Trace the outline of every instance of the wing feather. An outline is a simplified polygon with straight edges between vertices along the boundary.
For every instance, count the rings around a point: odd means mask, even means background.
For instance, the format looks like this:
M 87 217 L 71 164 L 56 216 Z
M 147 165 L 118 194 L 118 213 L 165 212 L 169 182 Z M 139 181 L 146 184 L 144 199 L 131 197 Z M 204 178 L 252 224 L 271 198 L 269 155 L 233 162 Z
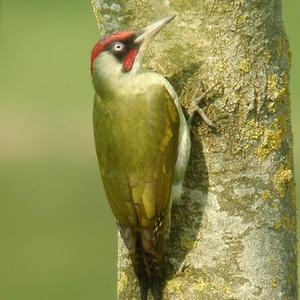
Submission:
M 153 247 L 153 233 L 158 224 L 169 208 L 172 183 L 178 152 L 178 138 L 180 122 L 178 111 L 173 98 L 164 84 L 160 81 L 156 81 L 143 92 L 136 92 L 128 96 L 108 101 L 96 99 L 94 109 L 94 126 L 96 146 L 99 164 L 106 193 L 113 212 L 121 226 L 137 227 L 141 232 L 145 231 L 143 244 L 148 248 Z M 149 238 L 149 232 L 152 232 L 152 238 Z

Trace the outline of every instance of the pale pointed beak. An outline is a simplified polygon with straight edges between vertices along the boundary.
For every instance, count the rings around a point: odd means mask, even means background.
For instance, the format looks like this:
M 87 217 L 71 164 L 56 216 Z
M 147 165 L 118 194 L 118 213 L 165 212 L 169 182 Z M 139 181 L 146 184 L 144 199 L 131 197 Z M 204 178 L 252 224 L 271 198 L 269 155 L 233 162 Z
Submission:
M 145 28 L 139 32 L 138 31 L 137 36 L 134 42 L 137 44 L 141 44 L 149 40 L 154 36 L 164 27 L 176 17 L 176 13 L 158 20 L 155 22 L 149 25 Z

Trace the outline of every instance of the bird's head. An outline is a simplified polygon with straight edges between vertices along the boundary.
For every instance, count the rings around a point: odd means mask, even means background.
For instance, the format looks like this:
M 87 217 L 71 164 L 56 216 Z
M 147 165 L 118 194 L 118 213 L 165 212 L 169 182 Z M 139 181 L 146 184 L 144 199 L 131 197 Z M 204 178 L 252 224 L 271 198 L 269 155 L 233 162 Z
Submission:
M 175 14 L 161 19 L 141 30 L 136 32 L 132 31 L 127 31 L 115 32 L 106 36 L 101 40 L 96 43 L 91 53 L 91 73 L 93 77 L 96 74 L 100 75 L 102 74 L 119 73 L 119 74 L 138 71 L 142 67 L 142 63 L 146 49 L 149 44 L 152 37 L 157 33 L 166 25 L 175 18 Z

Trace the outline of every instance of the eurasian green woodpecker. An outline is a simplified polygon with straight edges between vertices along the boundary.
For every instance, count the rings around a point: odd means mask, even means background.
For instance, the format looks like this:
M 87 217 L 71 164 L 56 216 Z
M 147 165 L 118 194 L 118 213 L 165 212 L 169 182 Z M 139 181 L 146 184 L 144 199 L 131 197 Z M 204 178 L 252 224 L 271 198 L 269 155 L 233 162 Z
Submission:
M 171 218 L 171 204 L 176 198 L 180 198 L 182 191 L 182 184 L 190 152 L 190 139 L 188 127 L 176 92 L 167 80 L 159 74 L 143 68 L 143 60 L 146 49 L 150 42 L 151 38 L 176 16 L 172 15 L 157 21 L 138 32 L 129 31 L 117 32 L 108 35 L 96 44 L 92 51 L 91 58 L 91 67 L 92 79 L 95 90 L 94 108 L 93 115 L 95 142 L 99 165 L 104 186 L 109 203 L 117 221 L 118 227 L 125 244 L 129 251 L 135 273 L 139 282 L 142 300 L 146 300 L 150 288 L 155 300 L 162 299 L 165 243 L 169 233 Z

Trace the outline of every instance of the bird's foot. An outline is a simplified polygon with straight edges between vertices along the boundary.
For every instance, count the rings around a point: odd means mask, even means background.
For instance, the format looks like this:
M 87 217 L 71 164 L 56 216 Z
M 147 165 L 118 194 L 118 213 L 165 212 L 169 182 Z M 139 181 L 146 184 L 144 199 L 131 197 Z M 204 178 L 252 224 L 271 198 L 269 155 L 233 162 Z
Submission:
M 216 129 L 217 127 L 213 121 L 209 118 L 203 109 L 199 107 L 200 102 L 204 100 L 207 96 L 210 93 L 218 86 L 222 85 L 219 81 L 218 83 L 214 85 L 210 88 L 206 90 L 199 96 L 199 92 L 204 90 L 204 89 L 201 83 L 201 85 L 195 92 L 193 98 L 191 102 L 191 105 L 187 112 L 189 116 L 188 123 L 189 129 L 191 129 L 191 126 L 193 118 L 196 112 L 200 115 L 203 120 L 208 126 L 213 128 Z

